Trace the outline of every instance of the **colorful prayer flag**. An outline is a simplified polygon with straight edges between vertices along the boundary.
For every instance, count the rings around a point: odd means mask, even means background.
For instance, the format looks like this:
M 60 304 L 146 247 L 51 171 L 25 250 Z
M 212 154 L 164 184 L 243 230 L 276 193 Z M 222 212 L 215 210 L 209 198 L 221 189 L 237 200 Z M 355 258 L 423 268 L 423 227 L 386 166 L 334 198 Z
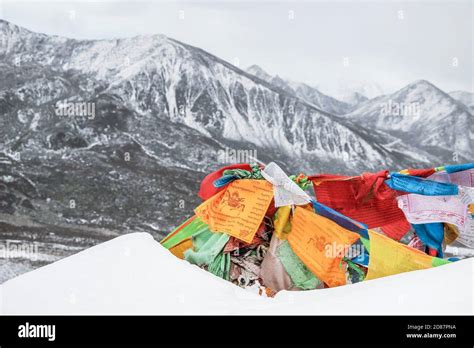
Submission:
M 425 224 L 412 224 L 416 234 L 424 244 L 430 248 L 435 249 L 438 257 L 443 257 L 443 251 L 442 244 L 444 240 L 444 227 L 443 223 L 429 223 Z
M 207 225 L 194 215 L 179 226 L 162 240 L 161 243 L 165 248 L 170 249 L 174 246 L 191 237 L 196 234 L 208 229 Z
M 411 271 L 426 269 L 450 262 L 430 256 L 420 251 L 407 246 L 391 239 L 372 230 L 369 230 L 370 242 L 370 254 L 367 277 L 364 280 L 369 280 Z
M 201 183 L 199 193 L 198 192 L 199 197 L 203 199 L 203 200 L 207 200 L 225 188 L 225 186 L 215 187 L 213 182 L 221 178 L 225 170 L 236 169 L 251 170 L 251 166 L 248 164 L 235 164 L 233 165 L 225 166 L 214 172 L 209 174 L 205 177 Z
M 227 186 L 225 190 L 218 193 L 203 203 L 195 209 L 196 215 L 209 225 L 210 231 L 226 233 L 247 243 L 251 243 L 264 217 L 273 198 L 273 194 L 272 185 L 265 180 L 241 179 L 232 182 Z
M 398 240 L 404 236 L 409 230 L 410 226 L 407 222 L 403 213 L 399 208 L 395 199 L 397 192 L 389 188 L 384 182 L 388 174 L 388 170 L 376 173 L 365 173 L 360 176 L 318 175 L 309 177 L 312 181 L 317 201 L 352 219 L 364 224 L 371 228 L 381 227 L 385 233 L 394 239 Z M 387 230 L 383 229 L 387 226 Z
M 326 218 L 300 207 L 296 207 L 292 223 L 292 229 L 288 237 L 288 241 L 292 249 L 305 265 L 320 279 L 330 287 L 340 286 L 346 284 L 346 279 L 345 274 L 341 267 L 341 262 L 345 253 L 354 242 L 359 239 L 359 234 L 348 231 L 334 222 Z
M 458 195 L 458 189 L 457 185 L 446 183 L 439 182 L 423 178 L 397 173 L 392 173 L 389 179 L 385 181 L 388 186 L 394 190 L 403 192 L 412 193 L 429 196 L 454 195 Z
M 472 163 L 461 164 L 453 165 L 448 165 L 444 167 L 444 170 L 448 173 L 452 173 L 474 169 L 474 162 Z
M 192 238 L 187 238 L 170 248 L 169 250 L 172 254 L 181 259 L 184 259 L 184 254 L 187 250 L 192 248 L 193 246 Z
M 423 224 L 439 222 L 443 222 L 453 224 L 460 228 L 461 231 L 466 231 L 471 229 L 471 217 L 468 211 L 468 207 L 460 199 L 458 195 L 454 196 L 426 196 L 415 194 L 407 194 L 397 198 L 400 209 L 402 209 L 408 221 L 413 224 Z

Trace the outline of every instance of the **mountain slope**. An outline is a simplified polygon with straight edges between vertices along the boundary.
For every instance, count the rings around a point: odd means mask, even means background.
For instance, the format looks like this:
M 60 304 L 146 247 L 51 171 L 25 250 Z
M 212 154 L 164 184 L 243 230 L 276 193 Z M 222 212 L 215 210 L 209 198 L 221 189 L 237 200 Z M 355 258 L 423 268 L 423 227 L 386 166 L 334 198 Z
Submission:
M 341 115 L 350 111 L 351 107 L 352 106 L 322 93 L 316 89 L 304 83 L 289 81 L 283 79 L 278 76 L 272 76 L 266 72 L 260 67 L 257 65 L 253 65 L 246 69 L 247 72 L 256 76 L 269 83 L 282 89 L 288 93 L 300 98 L 320 109 L 328 113 L 336 115 Z
M 460 91 L 454 91 L 449 93 L 450 96 L 455 99 L 467 106 L 471 114 L 474 114 L 474 93 L 458 90 Z
M 427 150 L 447 162 L 452 161 L 454 154 L 468 160 L 472 159 L 472 148 L 474 144 L 474 125 L 473 118 L 466 106 L 457 101 L 427 81 L 421 79 L 392 94 L 379 97 L 365 102 L 358 108 L 350 113 L 346 117 L 366 127 L 383 130 L 399 137 L 405 142 L 415 147 Z
M 330 163 L 337 168 L 361 169 L 353 163 L 362 162 L 370 168 L 395 165 L 394 161 L 376 146 L 346 127 L 335 117 L 322 111 L 299 98 L 235 67 L 202 50 L 159 35 L 147 36 L 115 40 L 83 41 L 53 37 L 33 33 L 4 22 L 1 26 L 8 43 L 0 52 L 4 60 L 12 64 L 18 58 L 23 65 L 34 64 L 57 71 L 76 72 L 90 80 L 96 97 L 107 96 L 141 116 L 156 119 L 162 117 L 174 123 L 182 124 L 197 130 L 204 135 L 220 141 L 235 141 L 261 148 L 271 153 L 275 151 L 289 158 L 297 156 L 320 160 L 323 169 Z

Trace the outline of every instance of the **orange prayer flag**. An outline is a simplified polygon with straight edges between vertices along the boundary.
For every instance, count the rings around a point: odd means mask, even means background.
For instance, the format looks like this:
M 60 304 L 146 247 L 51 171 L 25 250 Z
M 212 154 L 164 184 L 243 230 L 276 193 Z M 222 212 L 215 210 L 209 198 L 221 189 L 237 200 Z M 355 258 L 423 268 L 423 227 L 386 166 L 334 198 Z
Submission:
M 391 239 L 372 230 L 369 230 L 370 244 L 370 255 L 366 280 L 374 279 L 391 275 L 412 271 L 425 269 L 433 267 L 438 259 L 428 255 L 418 250 L 405 245 Z
M 203 203 L 195 209 L 195 213 L 203 221 L 208 224 L 211 231 L 216 232 L 226 233 L 234 237 L 247 243 L 251 243 L 264 217 L 273 198 L 273 187 L 267 180 L 241 179 L 230 183 L 226 189 L 218 193 Z
M 359 235 L 343 228 L 331 220 L 300 207 L 296 207 L 292 223 L 292 229 L 288 237 L 288 241 L 294 252 L 308 268 L 320 279 L 330 287 L 345 285 L 346 281 L 345 273 L 340 267 L 341 261 L 346 251 L 353 243 L 359 239 Z

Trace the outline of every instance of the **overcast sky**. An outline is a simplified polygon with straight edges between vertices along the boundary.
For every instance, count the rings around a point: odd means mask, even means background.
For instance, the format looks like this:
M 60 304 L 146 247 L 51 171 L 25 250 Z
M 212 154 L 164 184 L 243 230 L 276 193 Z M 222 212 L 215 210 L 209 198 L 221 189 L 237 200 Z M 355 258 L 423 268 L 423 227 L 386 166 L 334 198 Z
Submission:
M 473 91 L 474 17 L 472 0 L 388 2 L 372 1 L 228 1 L 63 1 L 0 0 L 0 17 L 35 31 L 77 38 L 111 38 L 160 33 L 201 48 L 243 68 L 256 63 L 270 73 L 318 86 L 361 82 L 380 85 L 385 92 L 394 91 L 417 79 L 427 79 L 447 92 L 459 89 Z

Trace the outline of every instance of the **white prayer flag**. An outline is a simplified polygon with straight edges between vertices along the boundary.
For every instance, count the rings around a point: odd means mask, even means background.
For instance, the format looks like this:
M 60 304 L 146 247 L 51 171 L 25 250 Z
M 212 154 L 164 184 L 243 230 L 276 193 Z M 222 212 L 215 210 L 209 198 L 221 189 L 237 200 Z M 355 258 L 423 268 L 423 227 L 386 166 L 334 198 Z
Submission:
M 275 204 L 276 207 L 292 205 L 304 205 L 310 202 L 310 196 L 299 187 L 296 183 L 292 181 L 276 163 L 270 162 L 261 173 L 263 177 L 273 185 Z

